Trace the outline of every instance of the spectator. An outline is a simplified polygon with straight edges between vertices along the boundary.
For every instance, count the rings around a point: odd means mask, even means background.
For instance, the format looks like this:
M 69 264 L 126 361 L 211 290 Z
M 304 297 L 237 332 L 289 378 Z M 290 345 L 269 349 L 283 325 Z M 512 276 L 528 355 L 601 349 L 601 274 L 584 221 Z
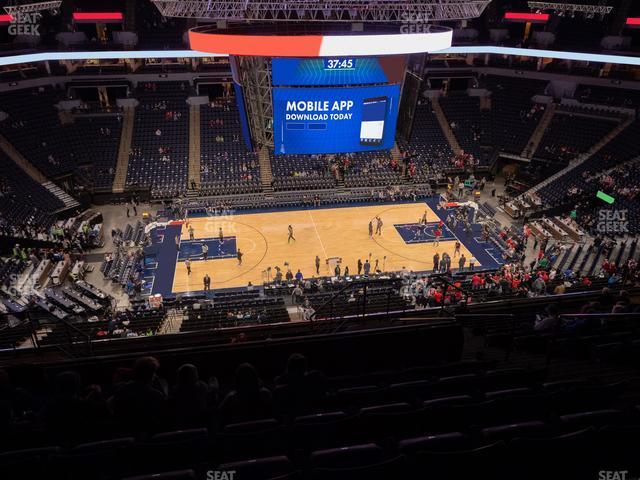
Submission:
M 99 437 L 102 432 L 98 425 L 109 419 L 109 413 L 105 403 L 101 399 L 91 395 L 91 390 L 86 397 L 81 396 L 80 387 L 80 378 L 76 372 L 66 371 L 57 375 L 55 381 L 55 393 L 44 409 L 43 416 L 45 424 L 50 432 L 55 432 L 58 441 L 75 443 L 92 438 Z
M 235 374 L 235 388 L 225 397 L 220 406 L 221 421 L 225 424 L 267 418 L 272 415 L 272 400 L 271 393 L 262 384 L 254 367 L 248 363 L 244 363 L 237 368 Z
M 534 330 L 541 332 L 546 331 L 551 331 L 556 329 L 559 325 L 560 320 L 559 316 L 560 314 L 557 306 L 551 304 L 546 307 L 544 315 L 537 315 L 534 325 Z
M 153 357 L 142 357 L 135 361 L 133 373 L 133 380 L 127 383 L 114 393 L 112 400 L 114 414 L 122 430 L 130 432 L 149 432 L 160 431 L 165 426 L 167 417 L 166 389 L 156 373 L 160 363 Z
M 209 386 L 204 382 L 200 380 L 197 368 L 191 364 L 184 364 L 178 370 L 177 381 L 177 385 L 173 387 L 170 393 L 169 401 L 171 409 L 175 417 L 175 426 L 178 428 L 193 428 L 204 424 L 211 405 L 209 403 L 212 397 Z

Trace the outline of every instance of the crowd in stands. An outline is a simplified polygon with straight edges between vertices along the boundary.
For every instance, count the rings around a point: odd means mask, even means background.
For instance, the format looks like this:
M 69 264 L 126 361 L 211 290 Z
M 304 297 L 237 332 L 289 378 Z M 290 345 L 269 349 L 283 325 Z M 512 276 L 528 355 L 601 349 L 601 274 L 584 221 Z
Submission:
M 526 146 L 539 121 L 545 109 L 544 105 L 532 102 L 532 96 L 542 92 L 547 82 L 520 78 L 499 77 L 490 75 L 481 80 L 483 84 L 492 92 L 491 99 L 491 116 L 492 140 L 502 151 L 516 155 L 520 155 Z
M 3 432 L 9 432 L 25 421 L 21 428 L 44 429 L 46 441 L 69 445 L 91 440 L 98 440 L 117 433 L 141 436 L 174 429 L 204 427 L 215 429 L 240 422 L 269 418 L 286 407 L 284 402 L 293 398 L 281 397 L 284 386 L 294 389 L 300 403 L 296 407 L 300 412 L 311 411 L 326 398 L 327 389 L 322 373 L 308 370 L 306 358 L 294 354 L 289 360 L 286 370 L 269 385 L 264 384 L 254 366 L 245 363 L 238 366 L 233 383 L 223 385 L 214 377 L 201 379 L 195 365 L 185 364 L 178 368 L 176 381 L 171 384 L 159 374 L 159 361 L 152 357 L 142 357 L 135 361 L 133 368 L 122 368 L 116 371 L 111 385 L 84 384 L 78 374 L 68 370 L 57 375 L 53 382 L 53 390 L 44 394 L 13 386 L 5 370 L 0 370 L 0 376 L 3 398 L 2 409 Z M 119 329 L 115 321 L 110 321 L 109 330 Z
M 637 108 L 640 104 L 640 94 L 635 90 L 627 90 L 623 91 L 616 88 L 588 85 L 580 85 L 575 93 L 575 97 L 582 103 L 631 108 Z
M 54 214 L 56 210 L 63 207 L 63 203 L 59 200 L 44 187 L 30 177 L 0 150 L 0 230 L 4 235 L 37 238 L 46 238 L 48 229 L 55 219 Z
M 426 100 L 419 100 L 415 114 L 412 135 L 408 142 L 398 141 L 399 147 L 403 153 L 414 165 L 414 181 L 419 182 L 425 180 L 434 173 L 442 170 L 453 169 L 452 160 L 454 154 L 448 141 L 441 129 L 430 102 Z
M 582 211 L 587 213 L 578 219 L 589 227 L 597 227 L 598 211 L 607 208 L 599 204 L 594 204 L 592 200 L 599 189 L 604 188 L 615 195 L 620 191 L 621 197 L 630 208 L 633 215 L 629 219 L 629 232 L 633 233 L 638 231 L 636 202 L 633 200 L 636 188 L 635 173 L 629 168 L 630 162 L 634 161 L 637 155 L 637 136 L 640 131 L 640 122 L 634 121 L 615 138 L 587 160 L 557 179 L 541 188 L 538 193 L 544 203 L 553 206 L 560 204 L 571 205 L 585 205 Z
M 574 158 L 587 151 L 615 127 L 617 123 L 614 119 L 587 117 L 576 115 L 570 115 L 555 113 L 548 126 L 536 151 L 535 155 L 553 162 L 567 163 Z
M 103 188 L 111 188 L 114 179 L 121 134 L 122 119 L 119 112 L 114 115 L 94 117 L 88 116 L 78 116 L 73 126 L 76 133 L 71 140 L 77 153 L 79 173 L 76 178 L 87 179 L 89 187 L 98 189 Z
M 150 187 L 153 197 L 161 197 L 179 196 L 187 190 L 187 183 L 189 152 L 187 139 L 189 135 L 189 107 L 187 103 L 188 89 L 183 82 L 169 82 L 157 83 L 149 82 L 140 85 L 136 93 L 136 98 L 140 103 L 136 108 L 131 149 L 128 167 L 126 185 Z
M 110 187 L 112 183 L 120 138 L 121 118 L 116 108 L 110 108 L 108 114 L 96 115 L 82 110 L 76 111 L 70 122 L 62 123 L 56 104 L 61 100 L 68 100 L 64 92 L 47 87 L 15 91 L 0 94 L 1 109 L 7 114 L 7 118 L 0 122 L 0 131 L 22 155 L 46 176 L 52 178 L 70 174 L 79 174 L 79 181 L 91 187 Z M 38 141 L 34 141 L 33 131 L 39 131 Z
M 491 472 L 491 478 L 536 478 L 549 465 L 539 466 L 530 456 L 543 451 L 554 457 L 553 469 L 590 475 L 610 462 L 634 465 L 632 443 L 638 422 L 633 383 L 580 378 L 556 379 L 545 368 L 498 368 L 491 362 L 458 362 L 435 365 L 417 359 L 405 365 L 394 364 L 382 352 L 372 367 L 333 368 L 333 376 L 313 366 L 319 360 L 292 352 L 278 375 L 264 375 L 253 363 L 239 363 L 230 379 L 215 375 L 228 364 L 205 368 L 192 362 L 170 368 L 151 356 L 140 357 L 130 366 L 109 369 L 110 378 L 84 377 L 72 369 L 58 370 L 49 378 L 36 377 L 23 386 L 3 368 L 0 372 L 2 399 L 3 449 L 14 449 L 3 458 L 12 470 L 61 472 L 67 478 L 111 478 L 188 468 L 193 470 L 181 478 L 195 478 L 195 472 L 231 471 L 253 478 L 274 478 L 272 474 L 301 475 L 299 469 L 319 478 L 383 478 L 400 473 L 403 478 L 421 478 L 427 473 L 437 478 L 464 478 L 474 474 Z M 16 450 L 34 446 L 51 448 L 44 451 Z M 557 315 L 556 309 L 548 308 L 549 315 Z
M 489 111 L 480 109 L 480 101 L 478 97 L 471 97 L 465 94 L 451 93 L 438 99 L 452 130 L 458 141 L 462 149 L 471 154 L 478 159 L 482 158 L 481 145 L 487 145 L 490 136 L 490 123 L 487 118 Z
M 258 191 L 260 184 L 259 162 L 256 154 L 248 150 L 242 136 L 239 114 L 235 98 L 231 97 L 226 97 L 212 101 L 207 105 L 201 106 L 200 147 L 201 154 L 200 161 L 201 191 L 206 194 L 244 193 Z

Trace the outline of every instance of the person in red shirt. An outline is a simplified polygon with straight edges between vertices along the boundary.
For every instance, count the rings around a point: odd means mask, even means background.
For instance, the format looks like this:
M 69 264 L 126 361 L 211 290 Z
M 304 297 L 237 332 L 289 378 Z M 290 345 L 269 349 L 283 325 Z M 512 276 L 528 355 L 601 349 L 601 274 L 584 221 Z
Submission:
M 434 233 L 435 237 L 434 246 L 439 246 L 440 237 L 442 236 L 442 232 L 441 228 L 437 228 Z
M 434 299 L 436 305 L 440 305 L 442 303 L 443 295 L 438 289 L 433 295 Z

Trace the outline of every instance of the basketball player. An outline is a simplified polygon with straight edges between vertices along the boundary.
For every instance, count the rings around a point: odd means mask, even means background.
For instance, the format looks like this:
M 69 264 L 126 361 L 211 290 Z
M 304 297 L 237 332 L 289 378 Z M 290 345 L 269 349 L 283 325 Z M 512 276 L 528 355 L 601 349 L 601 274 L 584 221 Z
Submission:
M 203 259 L 205 262 L 207 261 L 209 246 L 205 243 L 202 244 L 202 249 Z
M 219 231 L 219 242 L 221 246 L 224 242 L 224 237 L 222 228 L 220 226 Z
M 436 228 L 435 232 L 434 233 L 435 238 L 434 242 L 434 246 L 437 247 L 439 246 L 440 238 L 442 236 L 442 232 L 441 228 Z
M 421 225 L 426 225 L 427 223 L 427 211 L 425 210 L 421 219 L 419 223 L 423 224 Z
M 315 262 L 316 274 L 319 275 L 320 265 L 320 259 L 318 255 L 316 255 L 315 260 Z
M 293 229 L 291 225 L 289 225 L 288 228 L 288 238 L 287 243 L 290 243 L 291 240 L 296 241 L 296 238 L 295 240 Z
M 242 264 L 242 260 L 243 254 L 240 249 L 237 249 L 237 254 L 238 266 L 241 266 Z
M 413 229 L 414 236 L 413 240 L 416 241 L 418 241 L 422 232 L 423 228 L 421 225 L 422 224 L 419 224 L 412 227 Z
M 378 216 L 377 218 L 376 216 L 376 234 L 380 236 L 382 232 L 382 229 L 383 223 L 382 219 Z
M 187 272 L 188 275 L 192 274 L 191 273 L 191 263 L 189 259 L 187 258 L 185 261 L 185 265 Z
M 455 244 L 454 252 L 453 256 L 454 258 L 458 255 L 460 255 L 461 251 L 461 245 L 459 241 L 456 241 Z
M 373 223 L 371 220 L 368 225 L 368 230 L 370 239 L 371 238 L 373 238 Z
M 194 231 L 193 226 L 190 225 L 188 228 L 189 236 L 190 240 L 194 240 Z

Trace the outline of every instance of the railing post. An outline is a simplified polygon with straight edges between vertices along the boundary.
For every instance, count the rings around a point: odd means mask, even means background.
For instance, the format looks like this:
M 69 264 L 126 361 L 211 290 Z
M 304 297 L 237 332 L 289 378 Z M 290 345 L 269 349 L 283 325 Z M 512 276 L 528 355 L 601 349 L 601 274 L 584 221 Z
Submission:
M 33 320 L 31 316 L 31 311 L 27 309 L 27 318 L 29 325 L 30 330 L 30 334 L 34 348 L 39 349 L 40 347 L 36 332 L 34 328 Z
M 387 321 L 389 320 L 390 310 L 390 304 L 391 290 L 388 290 L 387 297 L 386 313 Z
M 362 313 L 363 319 L 366 315 L 367 305 L 367 296 L 368 282 L 369 281 L 365 282 L 363 292 L 363 315 Z

